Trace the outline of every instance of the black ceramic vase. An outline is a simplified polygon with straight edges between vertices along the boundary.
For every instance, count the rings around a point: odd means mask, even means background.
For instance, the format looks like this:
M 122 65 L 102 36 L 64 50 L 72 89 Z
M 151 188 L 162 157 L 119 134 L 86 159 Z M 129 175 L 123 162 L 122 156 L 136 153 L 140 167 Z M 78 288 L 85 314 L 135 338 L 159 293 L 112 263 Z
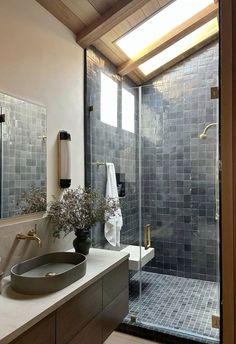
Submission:
M 91 246 L 90 232 L 89 230 L 85 230 L 77 229 L 75 232 L 76 237 L 73 241 L 73 245 L 75 250 L 75 252 L 80 253 L 86 255 L 89 253 L 89 250 Z

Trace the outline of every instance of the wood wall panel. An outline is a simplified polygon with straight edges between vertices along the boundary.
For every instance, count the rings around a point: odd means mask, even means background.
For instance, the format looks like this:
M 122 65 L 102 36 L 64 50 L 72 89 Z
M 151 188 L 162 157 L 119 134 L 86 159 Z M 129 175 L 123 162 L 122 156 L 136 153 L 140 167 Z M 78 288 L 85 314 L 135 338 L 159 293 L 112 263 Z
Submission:
M 225 344 L 231 344 L 236 342 L 235 329 L 236 331 L 236 318 L 235 314 L 236 306 L 236 220 L 236 38 L 236 23 L 233 19 L 236 15 L 236 5 L 234 0 L 222 0 L 220 13 L 221 23 L 220 27 L 221 49 L 220 53 L 221 57 L 220 61 L 221 69 L 221 88 L 220 93 L 221 97 L 220 114 L 221 150 L 222 169 L 221 178 L 222 182 L 221 187 L 221 198 L 222 202 L 221 217 L 222 226 L 221 235 L 221 263 L 222 289 L 223 309 L 221 321 L 221 327 L 223 331 L 223 337 L 221 342 Z

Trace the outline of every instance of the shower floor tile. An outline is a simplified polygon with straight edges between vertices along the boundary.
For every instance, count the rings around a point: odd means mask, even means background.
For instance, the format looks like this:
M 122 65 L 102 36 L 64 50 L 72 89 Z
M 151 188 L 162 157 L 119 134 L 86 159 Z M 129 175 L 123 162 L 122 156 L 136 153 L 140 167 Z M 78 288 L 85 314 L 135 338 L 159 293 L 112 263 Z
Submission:
M 141 310 L 139 313 L 139 273 L 136 273 L 130 280 L 130 294 L 129 298 L 130 302 L 130 310 L 129 315 L 125 318 L 124 323 L 133 324 L 135 326 L 139 326 L 153 330 L 191 339 L 204 343 L 219 343 L 219 330 L 211 327 L 211 315 L 219 315 L 219 284 L 215 282 L 206 281 L 148 272 L 142 272 L 142 299 Z M 130 317 L 133 313 L 137 315 L 137 323 L 131 323 Z

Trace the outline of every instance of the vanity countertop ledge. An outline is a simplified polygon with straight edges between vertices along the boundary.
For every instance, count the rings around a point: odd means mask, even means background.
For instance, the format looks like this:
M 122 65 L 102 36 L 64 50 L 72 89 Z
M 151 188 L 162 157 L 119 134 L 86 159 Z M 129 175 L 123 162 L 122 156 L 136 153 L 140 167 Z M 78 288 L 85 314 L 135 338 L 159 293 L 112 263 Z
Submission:
M 20 294 L 14 291 L 10 286 L 10 276 L 3 278 L 2 293 L 0 296 L 0 344 L 5 344 L 9 343 L 38 322 L 57 309 L 73 297 L 124 261 L 128 258 L 129 254 L 125 252 L 97 249 L 91 248 L 88 256 L 87 257 L 87 271 L 85 276 L 67 287 L 54 293 L 33 296 Z

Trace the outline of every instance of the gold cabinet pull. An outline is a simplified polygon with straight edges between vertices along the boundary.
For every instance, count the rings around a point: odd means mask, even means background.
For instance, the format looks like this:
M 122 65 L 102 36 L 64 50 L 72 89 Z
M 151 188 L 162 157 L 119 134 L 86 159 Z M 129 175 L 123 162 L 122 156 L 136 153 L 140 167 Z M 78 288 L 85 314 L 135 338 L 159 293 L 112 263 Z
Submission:
M 146 250 L 151 247 L 151 226 L 152 225 L 148 224 L 144 226 L 144 244 L 145 250 Z

